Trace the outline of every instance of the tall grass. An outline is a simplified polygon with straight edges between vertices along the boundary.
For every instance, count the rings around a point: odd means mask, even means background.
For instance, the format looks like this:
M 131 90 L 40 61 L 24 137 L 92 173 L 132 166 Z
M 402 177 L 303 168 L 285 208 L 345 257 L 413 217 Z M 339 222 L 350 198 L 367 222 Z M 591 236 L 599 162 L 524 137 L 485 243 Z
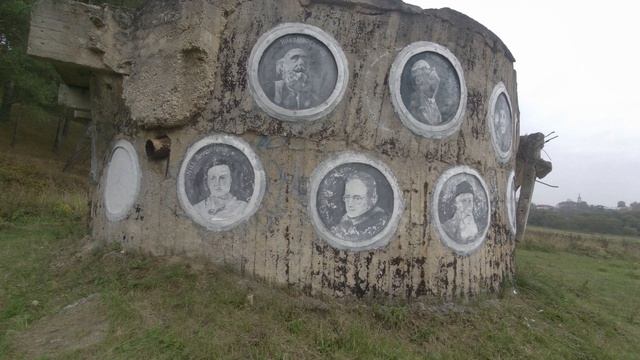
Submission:
M 83 140 L 84 132 L 82 123 L 70 123 L 66 139 L 57 152 L 53 152 L 53 145 L 58 119 L 36 109 L 15 105 L 9 122 L 0 123 L 0 227 L 13 226 L 26 223 L 43 222 L 79 221 L 88 213 L 87 204 L 87 192 L 88 155 L 81 156 L 75 167 L 66 172 L 61 171 L 66 161 L 75 151 L 77 143 Z M 19 121 L 15 146 L 10 146 L 16 121 Z
M 0 153 L 0 226 L 8 226 L 27 222 L 80 221 L 87 213 L 87 184 L 82 175 L 60 172 L 61 163 L 53 161 L 40 161 L 24 155 L 17 155 L 6 153 Z
M 591 257 L 606 258 L 617 258 L 640 261 L 640 238 L 634 237 L 610 235 L 577 233 L 566 231 L 529 226 L 526 233 L 525 240 L 521 247 L 526 249 L 550 252 L 555 252 L 562 251 Z

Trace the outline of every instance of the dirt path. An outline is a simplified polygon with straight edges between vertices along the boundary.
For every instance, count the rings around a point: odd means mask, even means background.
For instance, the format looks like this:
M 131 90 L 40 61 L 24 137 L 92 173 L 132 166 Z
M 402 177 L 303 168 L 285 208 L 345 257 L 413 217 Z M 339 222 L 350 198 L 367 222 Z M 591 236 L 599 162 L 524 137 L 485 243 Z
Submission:
M 98 294 L 93 294 L 65 307 L 55 314 L 41 319 L 35 323 L 23 332 L 16 335 L 13 342 L 18 353 L 30 359 L 38 358 L 43 356 L 52 357 L 71 351 L 85 348 L 102 342 L 108 333 L 109 325 L 105 309 Z

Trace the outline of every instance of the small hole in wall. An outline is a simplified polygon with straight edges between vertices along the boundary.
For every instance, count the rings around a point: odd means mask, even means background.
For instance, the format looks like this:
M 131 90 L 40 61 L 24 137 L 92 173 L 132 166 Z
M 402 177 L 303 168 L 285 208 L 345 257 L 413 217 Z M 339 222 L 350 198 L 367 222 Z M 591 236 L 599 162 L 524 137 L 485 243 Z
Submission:
M 160 136 L 153 138 L 147 140 L 145 144 L 145 150 L 148 158 L 155 160 L 165 159 L 170 155 L 171 147 L 171 139 L 166 135 L 160 135 Z

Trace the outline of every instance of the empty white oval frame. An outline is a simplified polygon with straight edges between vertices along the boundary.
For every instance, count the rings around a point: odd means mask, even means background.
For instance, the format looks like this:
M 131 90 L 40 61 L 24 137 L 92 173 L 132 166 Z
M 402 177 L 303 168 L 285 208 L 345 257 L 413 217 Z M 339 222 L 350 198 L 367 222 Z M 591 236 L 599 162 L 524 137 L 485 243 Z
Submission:
M 444 172 L 437 181 L 433 195 L 432 204 L 432 218 L 442 242 L 448 247 L 460 255 L 469 255 L 478 249 L 484 242 L 491 221 L 491 203 L 487 185 L 477 171 L 467 166 L 457 166 Z
M 336 40 L 329 34 L 317 27 L 300 23 L 284 23 L 268 31 L 259 38 L 250 55 L 248 62 L 248 78 L 250 91 L 258 106 L 271 116 L 281 120 L 296 122 L 317 120 L 332 112 L 344 96 L 349 78 L 347 58 Z
M 351 152 L 345 152 L 333 156 L 321 163 L 314 171 L 310 178 L 309 212 L 317 234 L 334 248 L 355 251 L 377 249 L 386 246 L 395 233 L 403 210 L 402 194 L 395 177 L 389 168 L 382 162 L 363 154 Z
M 452 52 L 443 46 L 431 42 L 421 41 L 412 43 L 401 50 L 392 64 L 389 80 L 391 98 L 395 111 L 404 125 L 416 134 L 428 138 L 440 139 L 451 135 L 460 129 L 467 101 L 467 91 L 463 72 L 461 64 Z
M 507 183 L 506 204 L 507 216 L 511 231 L 514 235 L 517 229 L 516 220 L 516 211 L 517 205 L 516 203 L 517 199 L 515 185 L 515 172 L 511 171 L 508 177 Z
M 487 114 L 487 122 L 489 126 L 493 146 L 497 158 L 500 163 L 506 163 L 511 159 L 513 151 L 515 120 L 513 113 L 512 104 L 503 82 L 499 82 L 493 89 L 489 102 L 490 105 Z
M 258 209 L 264 195 L 266 181 L 265 174 L 261 162 L 255 153 L 245 141 L 237 137 L 226 135 L 218 134 L 208 136 L 198 141 L 188 148 L 179 172 L 177 184 L 178 199 L 183 209 L 193 221 L 211 231 L 223 231 L 231 229 L 249 219 Z
M 106 173 L 104 193 L 104 201 L 107 219 L 111 221 L 120 221 L 127 217 L 135 202 L 139 193 L 141 181 L 141 172 L 137 154 L 133 146 L 129 141 L 121 139 L 114 144 Z

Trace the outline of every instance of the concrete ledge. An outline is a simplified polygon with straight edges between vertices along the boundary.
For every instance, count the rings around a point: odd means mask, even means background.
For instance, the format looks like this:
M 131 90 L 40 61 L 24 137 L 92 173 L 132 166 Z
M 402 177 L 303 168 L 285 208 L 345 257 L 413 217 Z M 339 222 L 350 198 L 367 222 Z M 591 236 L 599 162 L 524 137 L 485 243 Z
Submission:
M 73 70 L 77 68 L 124 74 L 128 72 L 128 66 L 127 61 L 123 60 L 122 42 L 116 43 L 117 34 L 125 32 L 123 27 L 127 27 L 131 16 L 124 10 L 85 4 L 73 1 L 42 0 L 33 5 L 31 17 L 31 24 L 27 51 L 29 55 L 55 61 L 60 67 L 69 70 L 61 72 L 64 81 L 73 84 L 83 84 L 88 83 L 87 72 Z

